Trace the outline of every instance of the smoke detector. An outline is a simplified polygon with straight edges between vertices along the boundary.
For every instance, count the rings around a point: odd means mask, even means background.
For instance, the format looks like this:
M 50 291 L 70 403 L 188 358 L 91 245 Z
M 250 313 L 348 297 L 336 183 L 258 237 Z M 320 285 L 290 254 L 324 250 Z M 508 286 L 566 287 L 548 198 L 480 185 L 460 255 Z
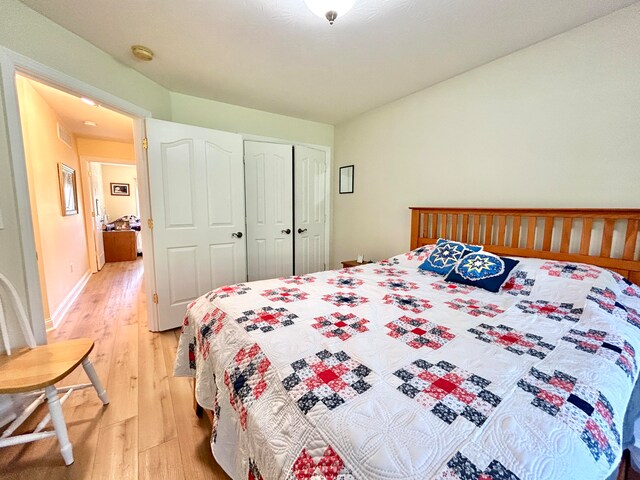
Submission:
M 154 58 L 154 54 L 152 50 L 147 47 L 140 45 L 132 45 L 131 48 L 132 54 L 137 58 L 143 61 L 150 61 Z

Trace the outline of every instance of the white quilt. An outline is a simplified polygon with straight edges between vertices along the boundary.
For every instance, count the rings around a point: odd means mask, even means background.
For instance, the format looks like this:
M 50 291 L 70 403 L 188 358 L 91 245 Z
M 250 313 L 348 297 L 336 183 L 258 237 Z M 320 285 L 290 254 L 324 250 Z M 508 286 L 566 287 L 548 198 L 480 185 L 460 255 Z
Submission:
M 211 442 L 216 461 L 235 479 L 432 479 L 605 479 L 616 467 L 621 455 L 621 432 L 625 411 L 637 377 L 636 351 L 640 348 L 640 290 L 614 273 L 591 266 L 522 258 L 500 294 L 444 282 L 443 277 L 422 272 L 417 268 L 431 249 L 427 247 L 378 263 L 350 269 L 222 287 L 198 299 L 188 308 L 175 367 L 175 375 L 195 376 L 197 402 L 216 413 Z

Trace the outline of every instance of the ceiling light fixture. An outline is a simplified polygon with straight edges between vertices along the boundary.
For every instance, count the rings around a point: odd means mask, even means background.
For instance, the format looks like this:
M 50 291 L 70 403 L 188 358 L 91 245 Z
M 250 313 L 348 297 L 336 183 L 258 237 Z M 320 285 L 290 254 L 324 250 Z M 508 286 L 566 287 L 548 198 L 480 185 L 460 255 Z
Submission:
M 152 50 L 142 45 L 132 45 L 131 48 L 132 54 L 137 58 L 143 61 L 150 61 L 154 58 L 154 54 Z
M 95 127 L 97 127 L 97 123 L 92 121 L 85 121 L 82 123 L 86 126 Z
M 305 0 L 307 7 L 315 14 L 322 18 L 326 18 L 329 22 L 332 25 L 338 16 L 342 17 L 344 15 L 353 7 L 355 0 Z
M 86 97 L 81 97 L 80 100 L 86 104 L 90 106 L 92 106 L 97 107 L 98 105 L 96 102 Z

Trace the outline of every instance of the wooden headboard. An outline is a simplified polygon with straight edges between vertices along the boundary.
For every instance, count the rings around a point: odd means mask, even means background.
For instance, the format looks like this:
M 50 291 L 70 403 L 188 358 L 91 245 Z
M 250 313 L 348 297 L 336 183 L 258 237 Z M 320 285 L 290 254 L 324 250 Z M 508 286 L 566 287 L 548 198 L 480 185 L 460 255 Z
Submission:
M 434 243 L 441 237 L 462 242 L 483 245 L 486 250 L 496 254 L 585 263 L 603 267 L 617 272 L 636 284 L 640 284 L 640 256 L 639 235 L 640 209 L 513 209 L 410 207 L 412 212 L 411 233 L 411 249 Z

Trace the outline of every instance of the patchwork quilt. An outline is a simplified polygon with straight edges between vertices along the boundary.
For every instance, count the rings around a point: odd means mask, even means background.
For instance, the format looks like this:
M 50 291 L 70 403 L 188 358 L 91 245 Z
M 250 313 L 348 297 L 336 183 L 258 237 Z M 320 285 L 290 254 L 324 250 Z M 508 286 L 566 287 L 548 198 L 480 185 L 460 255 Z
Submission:
M 295 480 L 402 479 L 513 480 L 520 479 L 605 479 L 616 467 L 621 455 L 621 431 L 625 412 L 638 375 L 636 352 L 640 349 L 640 289 L 613 272 L 591 266 L 523 258 L 499 294 L 444 281 L 442 276 L 417 269 L 432 248 L 426 247 L 378 263 L 348 269 L 227 286 L 211 292 L 190 304 L 183 326 L 174 374 L 196 377 L 196 400 L 215 415 L 211 443 L 216 460 L 235 479 Z

